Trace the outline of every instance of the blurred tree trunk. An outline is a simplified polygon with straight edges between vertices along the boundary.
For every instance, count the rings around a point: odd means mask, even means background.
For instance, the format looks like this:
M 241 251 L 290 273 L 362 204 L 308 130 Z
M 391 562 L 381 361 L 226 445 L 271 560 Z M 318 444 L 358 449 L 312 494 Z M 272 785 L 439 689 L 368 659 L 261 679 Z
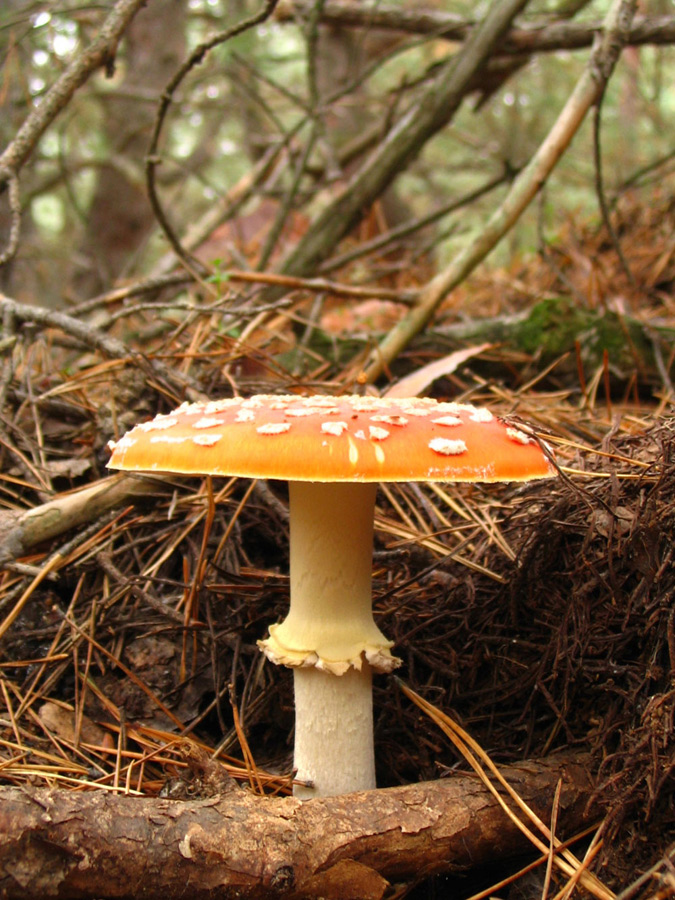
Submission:
M 100 98 L 104 109 L 103 123 L 104 139 L 109 149 L 107 154 L 108 164 L 101 168 L 88 215 L 85 238 L 81 250 L 84 266 L 75 280 L 77 294 L 85 297 L 104 289 L 120 276 L 139 251 L 153 224 L 153 214 L 145 192 L 143 163 L 156 110 L 157 96 L 182 60 L 185 50 L 185 4 L 178 0 L 155 0 L 136 16 L 126 34 L 125 52 L 117 64 L 125 69 L 123 77 L 110 96 Z

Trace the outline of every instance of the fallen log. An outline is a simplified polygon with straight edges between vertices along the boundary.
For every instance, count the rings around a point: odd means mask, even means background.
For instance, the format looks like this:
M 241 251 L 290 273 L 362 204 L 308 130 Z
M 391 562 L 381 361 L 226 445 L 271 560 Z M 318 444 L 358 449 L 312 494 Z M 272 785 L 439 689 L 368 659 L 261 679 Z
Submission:
M 238 788 L 213 798 L 187 801 L 115 795 L 102 790 L 81 791 L 25 786 L 0 788 L 0 896 L 12 900 L 44 900 L 48 897 L 163 900 L 188 896 L 193 900 L 284 897 L 293 900 L 320 897 L 335 900 L 380 900 L 394 882 L 415 881 L 436 873 L 465 871 L 524 852 L 533 847 L 475 775 L 457 774 L 437 781 L 302 802 L 292 797 L 258 797 Z M 502 774 L 543 821 L 550 821 L 558 782 L 562 785 L 557 803 L 558 836 L 570 835 L 585 824 L 592 779 L 582 758 L 560 757 L 503 768 Z

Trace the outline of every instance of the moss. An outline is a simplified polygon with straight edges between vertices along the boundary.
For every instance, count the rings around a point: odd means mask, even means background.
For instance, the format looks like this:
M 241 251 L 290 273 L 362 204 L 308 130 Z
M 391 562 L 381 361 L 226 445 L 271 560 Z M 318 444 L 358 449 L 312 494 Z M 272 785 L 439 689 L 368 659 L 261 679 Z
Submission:
M 573 351 L 578 343 L 584 365 L 594 367 L 603 363 L 605 350 L 612 368 L 620 370 L 640 368 L 652 368 L 654 363 L 652 341 L 645 335 L 643 324 L 627 316 L 620 316 L 613 311 L 588 309 L 577 307 L 570 298 L 560 297 L 543 300 L 533 306 L 528 316 L 514 325 L 509 342 L 528 353 L 538 356 L 543 363 L 547 363 Z

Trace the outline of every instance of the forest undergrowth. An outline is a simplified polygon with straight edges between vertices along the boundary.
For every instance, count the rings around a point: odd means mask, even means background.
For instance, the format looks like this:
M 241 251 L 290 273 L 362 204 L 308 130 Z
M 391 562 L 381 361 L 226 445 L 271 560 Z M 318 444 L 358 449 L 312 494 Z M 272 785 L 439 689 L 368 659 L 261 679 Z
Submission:
M 594 873 L 612 897 L 663 897 L 673 888 L 675 656 L 673 540 L 675 532 L 675 421 L 672 398 L 675 261 L 672 250 L 673 199 L 656 193 L 649 208 L 624 199 L 614 215 L 626 256 L 620 260 L 602 229 L 573 227 L 527 267 L 481 272 L 444 306 L 437 323 L 397 361 L 391 382 L 440 360 L 442 375 L 420 389 L 438 398 L 465 400 L 529 423 L 556 453 L 560 477 L 530 485 L 382 485 L 378 496 L 374 580 L 376 618 L 396 643 L 404 685 L 436 710 L 430 716 L 389 678 L 377 679 L 375 693 L 378 780 L 383 787 L 448 777 L 468 766 L 440 727 L 437 716 L 450 717 L 500 766 L 557 754 L 584 755 L 594 782 L 587 799 Z M 199 285 L 177 302 L 165 291 L 143 302 L 111 295 L 100 303 L 98 326 L 77 331 L 73 313 L 16 314 L 3 342 L 0 549 L 4 566 L 0 580 L 0 777 L 4 785 L 50 785 L 72 790 L 193 798 L 208 792 L 204 771 L 213 779 L 212 760 L 251 791 L 287 795 L 291 784 L 292 696 L 288 672 L 263 663 L 255 642 L 287 606 L 288 526 L 285 486 L 233 479 L 127 478 L 112 503 L 95 500 L 96 485 L 109 484 L 107 444 L 132 425 L 189 399 L 257 393 L 374 390 L 358 382 L 358 358 L 399 312 L 393 301 L 328 297 L 317 318 L 306 290 L 294 291 L 255 318 L 255 327 L 237 327 L 235 293 L 215 307 Z M 473 324 L 504 322 L 537 304 L 564 301 L 587 323 L 568 346 L 553 346 L 550 323 L 541 331 L 537 351 L 508 337 L 472 344 L 456 337 L 470 315 Z M 433 882 L 406 891 L 433 897 Z M 558 873 L 560 895 L 575 888 Z

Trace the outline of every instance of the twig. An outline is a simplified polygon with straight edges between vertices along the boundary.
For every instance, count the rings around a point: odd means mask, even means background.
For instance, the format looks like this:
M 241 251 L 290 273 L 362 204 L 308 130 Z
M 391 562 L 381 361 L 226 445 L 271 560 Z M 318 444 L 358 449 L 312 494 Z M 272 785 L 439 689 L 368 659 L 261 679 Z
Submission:
M 450 265 L 431 280 L 421 292 L 418 304 L 405 318 L 398 323 L 370 356 L 363 377 L 368 382 L 374 382 L 410 342 L 428 323 L 443 299 L 467 277 L 509 231 L 540 190 L 579 128 L 591 106 L 596 103 L 613 70 L 625 41 L 628 29 L 636 4 L 635 0 L 614 0 L 607 14 L 603 33 L 596 46 L 581 77 L 549 133 L 528 164 L 515 181 L 505 200 L 490 218 L 476 240 L 459 252 Z
M 465 41 L 475 24 L 474 20 L 444 11 L 403 8 L 383 3 L 367 6 L 343 0 L 327 0 L 320 20 L 325 24 L 398 31 L 416 34 L 435 34 L 454 41 Z M 598 22 L 559 21 L 515 27 L 508 32 L 498 51 L 503 54 L 550 52 L 588 48 L 592 45 L 597 33 L 604 26 Z M 675 20 L 669 16 L 637 17 L 627 35 L 627 44 L 636 46 L 646 44 L 668 45 L 675 42 Z M 303 11 L 313 5 L 313 0 L 292 0 L 291 11 Z
M 108 74 L 112 75 L 117 47 L 121 37 L 134 16 L 144 4 L 146 0 L 118 0 L 90 45 L 78 55 L 42 98 L 39 105 L 34 106 L 13 139 L 0 156 L 0 169 L 17 174 L 34 149 L 43 133 L 68 103 L 75 92 L 96 70 L 103 66 Z
M 183 626 L 183 616 L 172 607 L 158 599 L 147 591 L 142 589 L 134 579 L 130 579 L 121 572 L 113 562 L 111 554 L 107 551 L 101 550 L 96 555 L 96 561 L 107 574 L 119 584 L 127 584 L 132 594 L 161 615 L 168 618 L 179 626 Z
M 19 597 L 12 609 L 0 624 L 0 639 L 5 635 L 37 587 L 45 580 L 52 580 L 56 570 L 61 567 L 73 551 L 83 545 L 90 537 L 98 532 L 110 522 L 113 517 L 108 509 L 103 508 L 103 513 L 93 522 L 49 555 L 41 567 L 31 567 L 34 571 L 30 573 L 32 577 L 32 581 Z M 90 518 L 94 518 L 96 512 L 101 512 L 100 507 L 95 507 Z M 1 605 L 3 609 L 8 603 L 8 598 L 3 598 Z
M 30 548 L 49 540 L 69 530 L 91 522 L 107 511 L 128 501 L 133 497 L 151 492 L 155 489 L 155 483 L 150 479 L 142 479 L 127 475 L 117 474 L 80 490 L 58 496 L 23 513 L 4 511 L 0 517 L 0 564 L 24 555 Z
M 42 326 L 57 328 L 80 341 L 88 347 L 98 351 L 109 357 L 123 359 L 140 356 L 137 351 L 133 351 L 120 341 L 106 335 L 96 328 L 79 319 L 58 311 L 47 309 L 43 307 L 20 303 L 0 293 L 0 311 L 4 314 L 11 314 L 17 321 L 28 322 Z
M 630 900 L 637 895 L 640 890 L 649 882 L 656 879 L 661 869 L 672 869 L 675 859 L 675 844 L 671 844 L 665 852 L 662 858 L 654 865 L 640 876 L 633 882 L 617 895 L 616 900 Z
M 451 13 L 401 8 L 378 3 L 376 7 L 371 5 L 366 8 L 358 4 L 339 2 L 328 0 L 323 6 L 321 20 L 324 24 L 331 24 L 343 26 L 353 26 L 371 29 L 386 29 L 416 33 L 435 33 L 456 40 L 464 39 L 475 24 L 474 20 Z M 294 0 L 284 4 L 276 16 L 282 20 L 298 14 L 305 15 L 315 6 L 311 0 Z
M 361 287 L 347 285 L 320 278 L 303 278 L 285 274 L 250 272 L 233 269 L 229 269 L 224 272 L 224 277 L 235 282 L 256 283 L 298 290 L 304 290 L 321 293 L 329 293 L 337 296 L 358 299 L 387 299 L 401 303 L 413 303 L 417 295 L 417 291 L 404 291 L 384 288 L 379 286 Z
M 278 0 L 265 0 L 261 9 L 253 15 L 231 27 L 214 35 L 198 45 L 170 80 L 162 93 L 146 161 L 146 180 L 149 197 L 156 219 L 173 250 L 190 271 L 195 269 L 203 274 L 207 274 L 206 268 L 185 249 L 169 223 L 159 199 L 156 188 L 155 171 L 161 160 L 158 149 L 164 121 L 176 90 L 186 76 L 194 67 L 202 62 L 204 58 L 213 48 L 226 42 L 263 22 L 271 15 Z
M 449 58 L 433 81 L 394 126 L 352 179 L 324 209 L 309 231 L 285 260 L 282 270 L 285 274 L 305 276 L 313 272 L 361 217 L 363 209 L 369 207 L 420 150 L 428 140 L 451 120 L 477 73 L 482 69 L 513 19 L 526 4 L 528 0 L 501 0 L 490 8 L 484 20 L 473 31 L 461 50 Z
M 77 339 L 89 347 L 109 357 L 117 359 L 128 359 L 134 362 L 141 370 L 154 379 L 162 378 L 169 384 L 178 381 L 183 389 L 196 400 L 201 396 L 197 384 L 186 375 L 167 367 L 158 360 L 150 360 L 138 351 L 130 348 L 121 341 L 105 334 L 97 328 L 71 315 L 37 306 L 20 303 L 0 293 L 0 311 L 3 315 L 10 311 L 17 321 L 30 322 L 43 326 L 57 328 Z
M 222 299 L 211 304 L 193 304 L 188 300 L 173 300 L 142 303 L 132 306 L 125 307 L 110 316 L 111 323 L 142 312 L 151 311 L 165 312 L 171 310 L 183 310 L 194 316 L 217 316 L 221 322 L 227 321 L 235 324 L 249 316 L 256 315 L 261 312 L 279 311 L 288 308 L 291 301 L 284 299 L 262 306 L 257 306 L 253 308 L 249 306 L 230 306 Z
M 319 267 L 319 272 L 326 273 L 335 270 L 363 256 L 384 248 L 436 222 L 440 219 L 484 196 L 502 184 L 516 173 L 506 171 L 491 179 L 479 188 L 449 202 L 433 212 L 412 221 L 405 222 L 368 241 L 359 242 L 358 246 L 328 260 Z
M 169 287 L 177 287 L 191 283 L 194 279 L 193 274 L 180 271 L 148 278 L 135 283 L 116 288 L 77 304 L 68 308 L 71 316 L 81 316 L 98 309 L 134 297 L 157 292 Z
M 213 202 L 200 218 L 187 228 L 185 235 L 181 239 L 181 246 L 191 252 L 207 239 L 220 224 L 234 218 L 259 187 L 272 189 L 288 164 L 286 158 L 288 148 L 304 121 L 302 119 L 280 141 L 268 149 L 258 162 L 232 187 L 220 198 Z M 175 253 L 170 251 L 163 255 L 152 271 L 153 277 L 162 277 L 176 266 Z
M 21 214 L 18 177 L 14 171 L 8 168 L 0 168 L 0 186 L 7 183 L 8 189 L 8 195 L 11 220 L 6 249 L 0 255 L 0 267 L 4 265 L 12 259 L 16 253 L 19 244 L 21 220 Z

